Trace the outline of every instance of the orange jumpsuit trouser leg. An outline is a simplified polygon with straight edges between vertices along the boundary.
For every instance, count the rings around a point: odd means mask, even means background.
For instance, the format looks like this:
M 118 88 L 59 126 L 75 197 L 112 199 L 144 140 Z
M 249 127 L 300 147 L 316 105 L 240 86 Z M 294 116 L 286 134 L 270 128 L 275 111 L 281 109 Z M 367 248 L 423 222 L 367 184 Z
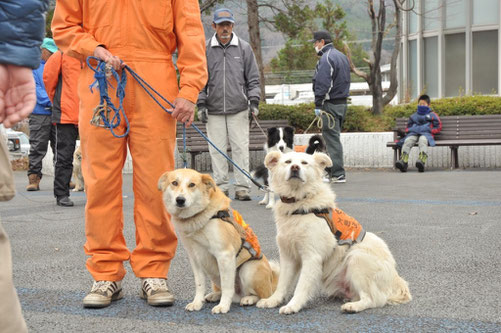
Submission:
M 158 107 L 133 78 L 129 74 L 124 103 L 124 108 L 130 123 L 130 132 L 127 138 L 115 138 L 108 130 L 90 125 L 93 109 L 100 103 L 98 90 L 91 94 L 88 87 L 93 80 L 93 72 L 85 67 L 80 78 L 79 89 L 81 104 L 79 124 L 83 159 L 82 168 L 87 194 L 86 217 L 86 238 L 85 251 L 90 257 L 87 261 L 87 268 L 95 280 L 119 281 L 126 275 L 122 262 L 130 259 L 132 268 L 136 276 L 166 278 L 171 260 L 174 256 L 177 245 L 177 239 L 168 215 L 165 210 L 160 191 L 156 188 L 161 173 L 174 168 L 175 122 L 173 118 Z M 127 145 L 129 145 L 133 163 L 134 219 L 136 227 L 136 247 L 131 255 L 126 246 L 123 234 L 122 169 L 127 155 Z M 135 61 L 127 64 L 172 102 L 177 93 L 176 74 L 171 61 L 156 63 Z M 122 118 L 121 128 L 114 131 L 123 134 L 125 123 Z M 111 88 L 108 95 L 114 95 L 115 91 Z M 163 75 L 157 73 L 167 73 L 167 78 Z M 112 98 L 113 102 L 118 105 L 116 99 Z

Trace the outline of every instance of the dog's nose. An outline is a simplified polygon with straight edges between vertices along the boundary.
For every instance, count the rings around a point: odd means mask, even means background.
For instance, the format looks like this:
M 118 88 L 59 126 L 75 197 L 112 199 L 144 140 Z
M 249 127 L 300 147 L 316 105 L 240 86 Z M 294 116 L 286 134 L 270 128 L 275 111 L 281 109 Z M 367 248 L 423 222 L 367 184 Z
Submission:
M 291 166 L 291 171 L 299 171 L 300 169 L 299 165 L 295 164 Z
M 184 197 L 180 196 L 179 195 L 176 199 L 176 203 L 178 207 L 183 207 L 186 201 L 186 199 Z
M 284 147 L 282 146 L 280 146 L 279 149 L 282 153 L 284 151 Z

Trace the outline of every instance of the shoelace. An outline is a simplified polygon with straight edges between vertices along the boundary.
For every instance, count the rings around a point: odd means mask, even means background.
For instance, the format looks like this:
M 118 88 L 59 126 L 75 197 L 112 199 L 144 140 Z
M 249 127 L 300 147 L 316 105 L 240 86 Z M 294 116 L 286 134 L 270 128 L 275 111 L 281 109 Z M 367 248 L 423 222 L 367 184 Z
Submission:
M 144 285 L 149 285 L 153 291 L 157 291 L 159 289 L 166 289 L 168 290 L 167 286 L 166 281 L 165 279 L 154 278 L 144 279 Z
M 107 281 L 95 281 L 91 292 L 100 291 L 104 293 L 106 293 L 107 292 L 109 287 L 111 286 L 113 282 Z

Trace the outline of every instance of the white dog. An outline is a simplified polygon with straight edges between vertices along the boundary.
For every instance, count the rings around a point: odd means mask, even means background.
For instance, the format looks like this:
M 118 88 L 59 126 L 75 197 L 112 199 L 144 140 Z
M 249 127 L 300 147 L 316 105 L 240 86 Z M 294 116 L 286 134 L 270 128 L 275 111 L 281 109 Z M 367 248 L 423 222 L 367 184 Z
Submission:
M 196 294 L 194 300 L 185 307 L 187 311 L 197 311 L 202 308 L 204 301 L 220 303 L 212 309 L 212 313 L 225 313 L 229 311 L 232 301 L 245 305 L 255 304 L 259 299 L 269 297 L 276 288 L 278 277 L 278 268 L 270 264 L 265 256 L 259 253 L 259 245 L 256 237 L 237 212 L 233 211 L 234 220 L 230 220 L 230 200 L 216 185 L 210 175 L 201 174 L 194 170 L 188 169 L 179 169 L 162 174 L 157 185 L 163 193 L 164 202 L 167 210 L 172 216 L 172 220 L 179 237 L 188 254 L 194 275 L 196 287 Z M 204 297 L 206 276 L 212 281 L 213 292 Z
M 334 232 L 344 229 L 342 225 L 328 223 L 324 216 L 329 215 L 332 210 L 337 211 L 335 204 L 335 195 L 328 184 L 322 183 L 322 176 L 325 168 L 332 165 L 330 158 L 322 153 L 308 154 L 292 152 L 285 154 L 278 152 L 270 152 L 265 159 L 265 164 L 271 174 L 272 188 L 282 199 L 274 206 L 274 214 L 277 227 L 277 239 L 280 255 L 280 274 L 277 289 L 271 297 L 258 301 L 257 308 L 273 308 L 281 304 L 297 281 L 293 297 L 286 305 L 280 308 L 280 314 L 290 314 L 299 312 L 320 289 L 328 295 L 350 300 L 340 308 L 345 312 L 359 312 L 369 308 L 381 307 L 387 304 L 407 303 L 412 299 L 407 283 L 398 275 L 394 259 L 385 242 L 373 233 L 356 230 L 335 238 Z M 344 223 L 350 224 L 353 218 L 346 216 L 339 218 Z M 350 238 L 354 238 L 351 245 L 342 243 L 350 243 Z M 333 214 L 333 220 L 338 218 Z M 328 214 L 321 214 L 328 210 Z

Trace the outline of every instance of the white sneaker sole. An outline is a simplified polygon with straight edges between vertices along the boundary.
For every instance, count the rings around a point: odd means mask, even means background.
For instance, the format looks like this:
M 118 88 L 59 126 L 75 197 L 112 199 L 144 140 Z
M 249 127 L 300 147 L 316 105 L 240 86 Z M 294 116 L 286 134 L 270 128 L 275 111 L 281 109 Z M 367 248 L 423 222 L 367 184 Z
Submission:
M 109 306 L 112 302 L 117 300 L 122 299 L 124 294 L 122 289 L 119 290 L 119 291 L 112 295 L 111 299 L 107 300 L 83 300 L 83 306 L 86 308 L 103 308 Z

